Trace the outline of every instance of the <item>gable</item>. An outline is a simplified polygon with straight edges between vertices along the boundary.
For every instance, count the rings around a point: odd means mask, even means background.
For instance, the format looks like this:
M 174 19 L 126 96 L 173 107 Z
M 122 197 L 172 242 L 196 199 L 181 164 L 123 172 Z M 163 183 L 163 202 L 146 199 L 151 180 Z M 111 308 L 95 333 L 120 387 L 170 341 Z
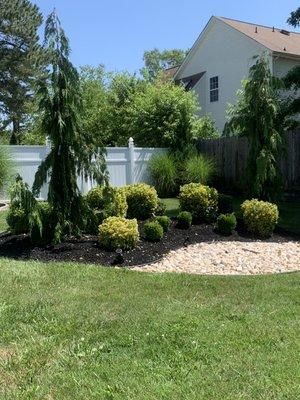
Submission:
M 242 56 L 248 69 L 250 61 L 247 59 L 263 52 L 268 51 L 266 47 L 246 36 L 216 17 L 212 17 L 196 41 L 182 64 L 175 75 L 175 79 L 178 80 L 188 76 L 194 75 L 203 71 L 209 71 L 214 68 L 214 64 L 218 64 L 223 63 L 224 67 L 237 61 L 240 63 Z

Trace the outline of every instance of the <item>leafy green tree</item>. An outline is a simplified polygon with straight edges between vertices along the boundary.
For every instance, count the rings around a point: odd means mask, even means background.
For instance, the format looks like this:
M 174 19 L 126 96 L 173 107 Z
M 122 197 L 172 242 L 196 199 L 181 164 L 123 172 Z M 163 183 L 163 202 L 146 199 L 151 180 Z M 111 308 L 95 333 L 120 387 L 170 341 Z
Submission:
M 191 91 L 186 91 L 182 86 L 176 85 L 171 82 L 167 83 L 157 81 L 153 84 L 148 82 L 143 91 L 137 92 L 131 105 L 128 114 L 127 128 L 130 135 L 134 138 L 137 145 L 147 147 L 169 147 L 173 150 L 180 150 L 194 140 L 193 133 L 193 120 L 194 116 L 198 110 L 198 105 L 195 93 Z
M 151 81 L 155 80 L 159 74 L 159 73 L 168 68 L 180 65 L 183 61 L 187 53 L 186 51 L 180 49 L 176 49 L 166 50 L 161 51 L 156 48 L 149 51 L 145 51 L 143 57 L 145 67 L 142 68 L 141 72 L 143 76 Z
M 291 12 L 290 16 L 287 21 L 290 25 L 296 28 L 296 27 L 300 26 L 300 6 L 298 9 L 292 12 Z
M 103 66 L 95 67 L 86 66 L 81 69 L 80 76 L 80 84 L 82 93 L 83 105 L 79 123 L 82 132 L 86 132 L 92 135 L 99 146 L 126 146 L 130 135 L 128 131 L 128 110 L 133 100 L 136 93 L 142 91 L 145 84 L 145 82 L 134 75 L 127 73 L 109 73 L 105 71 Z
M 247 165 L 247 172 L 249 183 L 250 195 L 265 199 L 274 199 L 279 194 L 282 187 L 281 177 L 278 163 L 278 159 L 283 147 L 284 119 L 281 110 L 278 89 L 282 88 L 282 84 L 280 80 L 272 76 L 270 71 L 268 62 L 264 57 L 260 57 L 250 69 L 248 81 L 245 82 L 243 91 L 238 102 L 230 111 L 231 119 L 228 126 L 231 131 L 237 132 L 241 135 L 247 137 L 250 145 L 250 150 Z
M 154 82 L 147 81 L 126 73 L 106 73 L 102 65 L 98 68 L 88 67 L 82 68 L 80 75 L 80 84 L 82 92 L 83 106 L 79 122 L 81 131 L 93 136 L 98 145 L 109 146 L 127 146 L 129 137 L 133 135 L 136 143 L 145 146 L 173 146 L 171 141 L 182 136 L 182 141 L 187 145 L 201 138 L 213 138 L 219 136 L 209 115 L 200 119 L 195 115 L 198 110 L 196 96 L 191 92 L 187 92 L 180 86 L 176 86 L 171 82 L 166 82 L 158 79 Z
M 4 117 L 2 121 L 2 130 L 11 125 L 12 127 L 11 144 L 19 144 L 23 128 L 29 118 L 35 81 L 42 76 L 44 61 L 44 55 L 42 50 L 38 43 L 38 29 L 42 22 L 42 16 L 37 6 L 32 4 L 29 0 L 0 0 L 0 112 Z
M 79 120 L 80 128 L 83 133 L 85 132 L 92 136 L 99 146 L 108 145 L 110 140 L 107 130 L 107 123 L 109 122 L 107 119 L 107 94 L 106 85 L 107 75 L 102 64 L 97 67 L 85 66 L 80 68 L 80 85 L 82 96 L 82 107 Z
M 84 219 L 85 211 L 81 195 L 77 186 L 77 179 L 78 173 L 91 175 L 99 180 L 105 177 L 104 159 L 101 151 L 97 154 L 92 135 L 81 133 L 78 120 L 80 114 L 81 102 L 79 76 L 76 70 L 68 59 L 70 50 L 68 41 L 54 10 L 47 19 L 45 29 L 45 45 L 51 58 L 49 82 L 42 84 L 39 93 L 41 97 L 40 107 L 43 112 L 43 125 L 44 131 L 51 140 L 51 150 L 49 154 L 40 166 L 36 174 L 33 190 L 36 196 L 50 173 L 48 200 L 53 209 L 54 227 L 54 242 L 60 242 L 66 234 L 79 234 L 84 225 Z M 91 169 L 92 158 L 95 154 L 100 161 L 99 168 Z
M 206 115 L 200 118 L 196 116 L 195 115 L 193 119 L 192 130 L 192 134 L 193 138 L 200 140 L 201 139 L 216 139 L 220 137 L 220 133 L 218 131 L 215 126 L 215 122 L 209 114 Z

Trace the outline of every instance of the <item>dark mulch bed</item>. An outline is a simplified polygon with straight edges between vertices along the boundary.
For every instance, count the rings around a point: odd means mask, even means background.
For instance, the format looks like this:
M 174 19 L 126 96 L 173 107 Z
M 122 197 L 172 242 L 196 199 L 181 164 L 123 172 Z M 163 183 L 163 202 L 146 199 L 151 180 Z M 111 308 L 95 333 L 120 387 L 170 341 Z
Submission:
M 60 261 L 67 261 L 87 263 L 91 263 L 106 266 L 118 265 L 117 256 L 116 252 L 106 251 L 100 248 L 97 240 L 97 236 L 84 235 L 80 238 L 72 238 L 65 242 L 58 245 L 53 245 L 33 246 L 28 235 L 0 234 L 0 257 L 12 258 L 19 260 Z M 137 266 L 157 261 L 170 251 L 193 243 L 217 241 L 230 240 L 248 241 L 250 239 L 242 229 L 238 229 L 238 233 L 228 237 L 221 236 L 214 231 L 214 226 L 205 224 L 195 225 L 187 230 L 177 229 L 174 220 L 170 228 L 161 241 L 157 243 L 153 243 L 146 241 L 143 237 L 143 223 L 139 224 L 141 235 L 141 239 L 135 249 L 123 252 L 123 260 L 122 265 L 127 266 Z
M 78 239 L 74 238 L 58 245 L 33 246 L 28 235 L 19 235 L 3 234 L 0 238 L 0 256 L 10 258 L 21 260 L 58 261 L 72 261 L 97 264 L 106 266 L 113 265 L 116 257 L 116 253 L 103 250 L 99 246 L 97 240 L 97 236 L 85 235 Z M 156 243 L 147 242 L 142 236 L 137 247 L 130 251 L 123 252 L 124 261 L 123 265 L 130 266 L 140 265 L 158 260 L 171 250 L 173 250 L 189 244 L 221 239 L 213 230 L 213 226 L 205 225 L 192 226 L 189 230 L 176 229 L 174 221 L 169 231 L 160 242 Z M 140 224 L 140 231 L 142 232 L 142 224 Z

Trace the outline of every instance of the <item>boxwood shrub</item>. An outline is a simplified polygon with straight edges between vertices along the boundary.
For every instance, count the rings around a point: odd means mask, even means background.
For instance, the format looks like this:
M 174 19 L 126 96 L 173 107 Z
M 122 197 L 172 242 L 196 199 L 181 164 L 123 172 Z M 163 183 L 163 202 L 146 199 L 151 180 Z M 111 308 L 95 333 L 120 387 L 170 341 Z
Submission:
M 277 205 L 269 202 L 261 201 L 255 199 L 250 200 L 246 200 L 241 206 L 242 215 L 245 228 L 250 233 L 258 237 L 265 238 L 270 237 L 272 234 L 278 221 L 279 215 L 278 209 Z
M 155 215 L 160 216 L 165 215 L 167 208 L 164 202 L 163 201 L 159 199 L 158 202 L 157 208 L 155 210 Z
M 115 250 L 119 248 L 123 250 L 127 250 L 131 249 L 135 247 L 139 239 L 139 233 L 137 221 L 136 219 L 128 219 L 121 217 L 107 217 L 99 227 L 99 243 L 102 248 L 109 250 Z
M 191 227 L 192 223 L 192 215 L 190 212 L 186 211 L 183 211 L 179 213 L 177 217 L 177 224 L 176 226 L 181 229 L 188 229 Z
M 192 183 L 181 186 L 180 191 L 179 197 L 180 207 L 182 211 L 187 211 L 191 213 L 194 223 L 204 222 L 209 222 L 213 221 L 216 217 L 218 209 L 218 193 L 216 189 L 197 183 Z
M 164 232 L 163 228 L 158 221 L 149 221 L 145 223 L 144 228 L 144 232 L 146 240 L 153 242 L 157 242 L 161 240 L 163 236 Z
M 128 208 L 127 214 L 128 218 L 136 218 L 139 220 L 144 220 L 152 216 L 156 210 L 158 205 L 158 196 L 155 188 L 143 183 L 139 183 L 141 184 L 136 184 L 125 186 L 123 190 L 125 191 Z
M 231 214 L 220 214 L 217 220 L 217 229 L 220 234 L 227 235 L 231 235 L 233 231 L 236 227 L 237 225 L 237 221 L 235 216 L 232 212 Z
M 157 216 L 152 220 L 158 222 L 162 227 L 164 232 L 167 232 L 169 229 L 171 225 L 171 219 L 167 216 Z
M 116 188 L 109 186 L 102 187 L 101 185 L 90 190 L 86 196 L 86 201 L 87 205 L 90 209 L 94 211 L 96 221 L 102 222 L 106 218 L 113 216 L 126 217 L 127 211 L 127 204 L 125 192 L 122 188 Z
M 11 232 L 11 233 L 16 234 L 28 233 L 29 231 L 29 217 L 25 210 L 23 208 L 11 207 L 10 206 L 6 219 L 8 225 Z

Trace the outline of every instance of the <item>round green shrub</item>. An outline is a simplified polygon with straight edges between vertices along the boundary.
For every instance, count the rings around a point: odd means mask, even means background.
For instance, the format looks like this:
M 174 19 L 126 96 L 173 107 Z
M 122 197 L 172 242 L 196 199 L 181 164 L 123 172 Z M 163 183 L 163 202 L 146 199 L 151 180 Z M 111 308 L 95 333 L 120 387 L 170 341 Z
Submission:
M 157 221 L 162 227 L 164 232 L 167 232 L 169 229 L 171 225 L 171 219 L 167 216 L 158 216 L 154 218 L 153 221 Z
M 181 229 L 188 229 L 191 227 L 192 223 L 192 215 L 190 212 L 186 211 L 183 211 L 179 213 L 177 217 L 177 227 Z
M 271 203 L 263 201 L 260 201 L 256 199 L 246 200 L 241 206 L 242 215 L 244 224 L 247 231 L 252 234 L 258 237 L 262 238 L 266 238 L 271 236 L 273 232 L 278 221 L 279 215 L 278 208 L 276 204 Z
M 139 233 L 138 226 L 136 218 L 131 220 L 121 217 L 109 217 L 103 221 L 103 222 L 99 227 L 99 243 L 102 248 L 109 250 L 115 250 L 120 247 L 123 250 L 127 250 L 131 249 L 135 247 L 139 239 Z
M 143 183 L 125 186 L 124 190 L 126 194 L 126 198 L 128 207 L 127 216 L 130 218 L 136 218 L 139 220 L 144 220 L 152 216 L 157 208 L 158 204 L 158 197 L 155 188 Z
M 234 211 L 233 204 L 233 197 L 229 195 L 221 194 L 219 194 L 218 199 L 218 211 L 223 214 L 228 214 L 233 212 Z
M 29 217 L 27 213 L 26 213 L 24 209 L 16 207 L 10 207 L 6 219 L 8 225 L 11 232 L 11 233 L 16 234 L 28 233 L 29 231 Z
M 220 234 L 227 235 L 231 235 L 233 231 L 236 227 L 237 223 L 235 215 L 233 213 L 231 214 L 220 214 L 217 220 L 217 229 Z
M 103 201 L 103 189 L 105 189 L 101 186 L 97 186 L 97 187 L 91 189 L 86 195 L 86 201 L 90 208 L 95 209 L 102 209 L 104 204 Z
M 127 209 L 126 195 L 123 188 L 116 188 L 109 186 L 99 186 L 92 189 L 88 192 L 86 196 L 86 200 L 87 204 L 91 209 L 101 211 L 103 215 L 102 220 L 106 218 L 111 216 L 115 216 L 126 217 Z
M 182 211 L 188 211 L 192 214 L 193 222 L 197 223 L 205 221 L 210 222 L 215 219 L 218 209 L 218 193 L 216 189 L 197 183 L 192 183 L 181 186 L 180 191 L 179 197 L 180 207 Z
M 150 222 L 146 222 L 144 226 L 144 232 L 146 240 L 153 242 L 157 242 L 161 240 L 163 236 L 164 232 L 163 228 L 158 221 L 148 221 Z
M 155 211 L 155 215 L 160 216 L 165 215 L 166 211 L 167 208 L 165 204 L 162 200 L 158 200 L 158 204 L 156 209 Z

